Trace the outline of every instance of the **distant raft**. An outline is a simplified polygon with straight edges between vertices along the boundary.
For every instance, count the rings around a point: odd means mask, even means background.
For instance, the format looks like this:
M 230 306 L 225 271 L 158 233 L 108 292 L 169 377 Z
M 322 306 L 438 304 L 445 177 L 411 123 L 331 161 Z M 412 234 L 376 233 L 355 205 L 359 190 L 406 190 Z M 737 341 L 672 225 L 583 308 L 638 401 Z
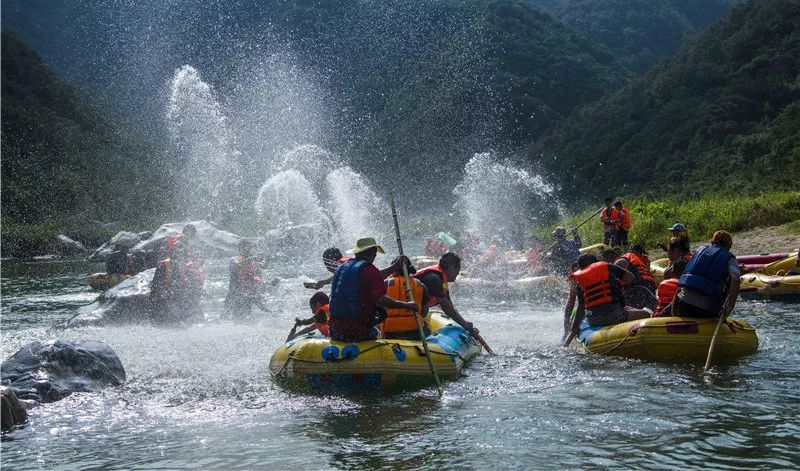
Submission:
M 740 296 L 745 299 L 754 300 L 765 300 L 785 302 L 800 302 L 800 275 L 785 276 L 775 275 L 769 275 L 758 273 L 750 273 L 741 276 Z
M 592 353 L 604 355 L 611 355 L 644 360 L 676 362 L 702 362 L 706 360 L 710 343 L 718 318 L 658 317 L 627 322 L 605 327 L 591 328 L 584 319 L 578 339 L 585 349 Z M 758 348 L 758 340 L 755 330 L 745 321 L 728 318 L 720 330 L 715 351 L 715 360 L 730 360 L 754 353 Z
M 279 348 L 272 356 L 269 366 L 272 375 L 285 384 L 316 392 L 371 392 L 379 391 L 386 394 L 435 386 L 421 341 L 383 339 L 353 343 L 333 341 L 316 332 L 291 340 Z M 464 365 L 480 353 L 481 347 L 462 327 L 440 313 L 429 314 L 429 324 L 434 332 L 427 339 L 433 362 L 441 379 L 453 380 L 458 378 Z
M 98 272 L 100 273 L 95 273 L 89 276 L 88 283 L 91 288 L 96 291 L 105 291 L 127 279 L 131 277 L 129 275 L 111 274 L 104 272 Z

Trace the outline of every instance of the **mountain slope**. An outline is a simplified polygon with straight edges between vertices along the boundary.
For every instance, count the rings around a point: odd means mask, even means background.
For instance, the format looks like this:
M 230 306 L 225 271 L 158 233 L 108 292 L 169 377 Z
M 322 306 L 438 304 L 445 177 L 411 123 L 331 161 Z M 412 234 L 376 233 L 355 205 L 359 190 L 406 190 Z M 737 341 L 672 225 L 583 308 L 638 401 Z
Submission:
M 800 180 L 800 17 L 800 3 L 790 0 L 760 0 L 734 9 L 729 16 L 695 38 L 674 57 L 660 63 L 643 78 L 611 96 L 576 112 L 540 140 L 530 154 L 560 178 L 564 191 L 579 200 L 606 194 L 724 192 L 735 194 L 769 188 L 794 188 Z

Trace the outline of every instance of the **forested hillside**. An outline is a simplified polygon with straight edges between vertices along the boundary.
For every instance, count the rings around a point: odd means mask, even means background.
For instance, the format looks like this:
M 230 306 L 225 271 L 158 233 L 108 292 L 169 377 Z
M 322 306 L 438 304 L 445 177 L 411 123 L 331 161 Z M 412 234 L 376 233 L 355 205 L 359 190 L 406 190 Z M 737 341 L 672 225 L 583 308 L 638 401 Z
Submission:
M 560 180 L 565 192 L 580 200 L 611 194 L 692 194 L 699 192 L 738 194 L 773 188 L 797 188 L 800 177 L 800 3 L 793 0 L 759 0 L 734 9 L 731 14 L 689 43 L 674 57 L 659 64 L 646 75 L 621 91 L 576 112 L 544 137 L 531 153 L 531 158 L 539 160 Z
M 4 234 L 13 225 L 69 220 L 70 218 L 111 220 L 124 219 L 129 221 L 159 213 L 164 209 L 151 195 L 159 193 L 163 199 L 165 186 L 159 179 L 159 153 L 133 133 L 114 124 L 91 101 L 42 63 L 38 55 L 13 35 L 3 32 L 2 38 L 2 209 Z

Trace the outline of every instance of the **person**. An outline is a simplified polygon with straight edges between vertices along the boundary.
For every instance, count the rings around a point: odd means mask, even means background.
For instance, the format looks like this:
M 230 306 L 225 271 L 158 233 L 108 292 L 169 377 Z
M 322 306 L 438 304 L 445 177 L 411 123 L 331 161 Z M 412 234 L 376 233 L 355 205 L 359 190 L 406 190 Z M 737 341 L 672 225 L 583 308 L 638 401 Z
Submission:
M 630 211 L 624 207 L 621 201 L 616 201 L 614 204 L 615 209 L 618 211 L 619 217 L 616 230 L 616 239 L 614 243 L 615 246 L 627 248 L 628 244 L 628 236 L 631 225 Z
M 428 302 L 426 306 L 428 308 L 438 305 L 447 316 L 458 324 L 474 337 L 478 335 L 479 331 L 472 323 L 463 318 L 453 305 L 449 290 L 449 283 L 455 281 L 460 273 L 461 265 L 461 259 L 457 254 L 450 252 L 446 252 L 439 260 L 438 264 L 420 270 L 413 276 L 417 279 L 426 287 L 428 295 Z
M 186 250 L 172 250 L 172 257 L 160 260 L 157 264 L 151 285 L 150 298 L 152 319 L 159 322 L 184 322 L 202 319 L 200 303 L 203 293 L 205 277 L 203 269 L 203 260 Z
M 226 310 L 231 317 L 241 318 L 250 316 L 252 304 L 258 305 L 261 309 L 265 310 L 260 300 L 265 290 L 263 274 L 256 260 L 252 255 L 252 242 L 243 238 L 239 243 L 239 255 L 232 258 L 229 263 L 229 287 L 225 302 Z
M 555 273 L 562 275 L 568 275 L 570 272 L 570 268 L 580 255 L 581 239 L 576 230 L 572 230 L 573 238 L 571 241 L 566 239 L 567 232 L 564 227 L 557 227 L 552 234 L 555 239 L 555 244 L 548 257 L 548 261 Z
M 426 238 L 426 242 L 424 248 L 424 255 L 429 256 L 440 256 L 448 250 L 448 247 L 442 239 L 437 235 Z
M 685 240 L 677 237 L 672 237 L 666 247 L 663 247 L 671 264 L 665 269 L 664 278 L 672 278 L 676 277 L 673 275 L 674 265 L 678 260 L 682 260 L 688 263 L 692 256 L 688 246 L 686 245 Z
M 687 264 L 686 260 L 681 258 L 675 261 L 671 266 L 672 269 L 668 277 L 665 272 L 665 279 L 659 285 L 657 289 L 657 294 L 658 304 L 654 312 L 653 317 L 667 317 L 672 315 L 672 304 L 678 289 L 678 279 L 683 273 Z
M 690 317 L 711 317 L 726 316 L 730 314 L 734 308 L 739 291 L 741 271 L 734 255 L 729 252 L 732 246 L 732 236 L 724 230 L 719 230 L 713 234 L 710 245 L 703 246 L 696 251 L 687 265 L 678 282 L 680 290 L 675 299 L 673 306 L 673 315 L 678 315 Z
M 689 237 L 688 232 L 685 225 L 681 223 L 674 223 L 668 230 L 671 232 L 672 236 L 681 240 L 684 245 L 686 252 L 690 251 L 691 246 Z
M 603 243 L 610 246 L 616 243 L 616 238 L 617 228 L 620 217 L 618 210 L 612 206 L 612 198 L 609 197 L 605 199 L 605 206 L 601 211 L 600 215 L 603 225 L 604 235 L 604 239 Z
M 657 304 L 657 300 L 655 296 L 656 286 L 655 279 L 650 271 L 650 260 L 647 252 L 641 244 L 635 244 L 631 246 L 630 252 L 624 254 L 614 262 L 614 264 L 633 273 L 635 279 L 623 288 L 623 293 L 627 300 L 629 305 L 636 307 L 647 307 L 651 309 L 655 308 Z
M 625 305 L 621 287 L 633 281 L 634 275 L 630 272 L 616 265 L 598 261 L 597 257 L 592 254 L 582 254 L 578 260 L 578 270 L 569 275 L 569 279 L 574 281 L 574 291 L 571 291 L 568 305 L 573 304 L 577 298 L 577 311 L 572 322 L 571 331 L 574 336 L 580 332 L 580 325 L 585 317 L 590 327 L 600 327 L 650 317 L 654 311 L 647 308 L 639 309 Z M 564 346 L 570 343 L 573 336 L 569 336 Z
M 414 312 L 404 309 L 387 309 L 387 317 L 381 325 L 384 338 L 415 340 L 420 340 Z M 429 297 L 425 285 L 416 278 L 410 277 L 413 301 L 418 307 L 418 314 L 425 336 L 430 335 L 430 330 L 425 320 L 428 312 L 427 306 Z M 385 280 L 386 294 L 391 298 L 403 301 L 408 301 L 405 280 L 402 267 Z M 409 262 L 407 269 L 410 276 L 417 272 Z M 397 263 L 396 259 L 393 264 Z
M 325 293 L 318 290 L 310 299 L 309 304 L 313 315 L 309 318 L 305 319 L 295 318 L 295 324 L 286 340 L 287 342 L 295 338 L 312 332 L 317 330 L 326 337 L 330 337 L 328 324 L 330 316 L 329 309 L 329 296 Z M 296 328 L 303 325 L 308 326 L 298 332 L 295 332 Z
M 382 247 L 371 236 L 357 240 L 353 258 L 348 260 L 337 268 L 331 284 L 329 333 L 332 340 L 355 342 L 376 339 L 381 333 L 375 326 L 383 321 L 386 317 L 385 309 L 390 308 L 417 310 L 418 306 L 413 301 L 403 302 L 387 297 L 383 281 L 385 277 L 373 264 L 378 252 L 385 253 Z M 401 263 L 408 263 L 407 257 L 400 257 L 396 263 L 389 267 L 388 273 L 392 273 L 401 268 Z
M 107 256 L 105 263 L 105 271 L 112 281 L 112 286 L 117 284 L 126 279 L 134 274 L 134 265 L 133 256 L 129 253 L 127 244 L 115 244 L 113 247 L 114 250 Z
M 612 247 L 612 248 L 605 249 L 600 252 L 600 259 L 608 263 L 614 263 L 619 259 L 621 255 L 618 249 Z M 576 269 L 570 270 L 575 271 Z
M 195 258 L 196 256 L 193 251 L 194 249 L 192 243 L 196 236 L 197 230 L 195 226 L 191 223 L 184 226 L 181 234 L 177 234 L 169 237 L 167 240 L 166 255 L 162 258 L 172 258 L 176 251 L 180 250 L 185 255 L 191 258 Z

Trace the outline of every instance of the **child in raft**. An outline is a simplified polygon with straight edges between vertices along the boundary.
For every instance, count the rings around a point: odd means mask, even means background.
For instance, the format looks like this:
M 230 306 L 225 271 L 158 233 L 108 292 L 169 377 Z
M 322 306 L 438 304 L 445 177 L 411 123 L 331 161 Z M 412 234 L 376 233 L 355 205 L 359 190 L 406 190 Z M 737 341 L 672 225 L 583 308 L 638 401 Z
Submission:
M 327 294 L 321 291 L 315 293 L 310 300 L 310 306 L 313 316 L 307 319 L 295 318 L 295 324 L 287 338 L 287 342 L 295 338 L 312 332 L 318 329 L 324 336 L 329 337 L 328 323 L 329 317 L 329 298 Z M 298 327 L 303 325 L 308 326 L 298 332 L 294 332 Z

